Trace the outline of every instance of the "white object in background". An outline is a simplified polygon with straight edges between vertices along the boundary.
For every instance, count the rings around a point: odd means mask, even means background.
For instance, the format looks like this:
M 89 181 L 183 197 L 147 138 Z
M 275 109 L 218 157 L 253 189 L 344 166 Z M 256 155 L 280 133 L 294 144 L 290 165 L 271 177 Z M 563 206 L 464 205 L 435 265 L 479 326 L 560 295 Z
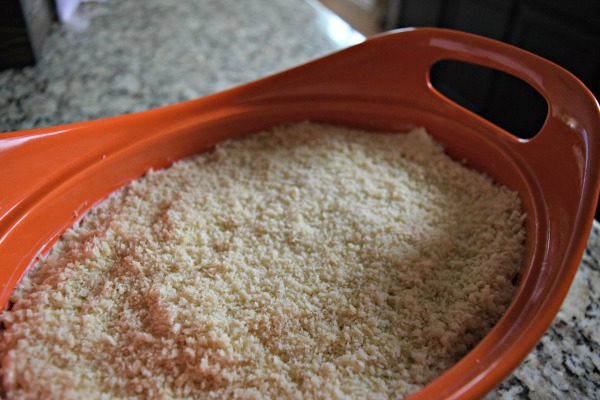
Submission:
M 64 23 L 70 20 L 81 1 L 82 0 L 55 0 L 57 12 L 60 22 Z

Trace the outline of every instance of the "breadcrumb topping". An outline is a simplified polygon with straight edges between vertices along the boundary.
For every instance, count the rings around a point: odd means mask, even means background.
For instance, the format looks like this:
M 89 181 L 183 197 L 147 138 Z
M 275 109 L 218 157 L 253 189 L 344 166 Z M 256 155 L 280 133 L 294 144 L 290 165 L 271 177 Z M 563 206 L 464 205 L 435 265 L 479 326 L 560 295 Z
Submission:
M 0 357 L 4 392 L 10 399 L 204 399 L 399 398 L 418 390 L 462 358 L 500 318 L 515 291 L 511 280 L 520 267 L 524 240 L 523 215 L 517 194 L 493 183 L 490 178 L 450 159 L 423 128 L 405 134 L 369 133 L 342 127 L 306 122 L 278 127 L 242 139 L 223 142 L 212 151 L 186 159 L 131 183 L 90 211 L 83 221 L 70 229 L 13 293 L 13 307 L 1 315 Z

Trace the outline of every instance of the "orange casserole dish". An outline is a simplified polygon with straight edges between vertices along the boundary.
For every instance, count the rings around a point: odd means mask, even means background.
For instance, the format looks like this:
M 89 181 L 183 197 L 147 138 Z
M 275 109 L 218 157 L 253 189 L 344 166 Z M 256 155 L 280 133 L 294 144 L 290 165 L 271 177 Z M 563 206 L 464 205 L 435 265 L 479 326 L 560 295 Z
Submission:
M 369 130 L 400 131 L 421 125 L 445 146 L 447 153 L 520 193 L 526 215 L 527 244 L 520 281 L 511 305 L 494 328 L 466 357 L 411 398 L 416 399 L 480 397 L 502 381 L 520 362 L 544 334 L 563 301 L 580 262 L 590 229 L 600 184 L 600 110 L 592 94 L 569 72 L 543 59 L 508 45 L 461 32 L 424 28 L 391 32 L 293 69 L 236 88 L 188 102 L 134 114 L 62 126 L 0 134 L 0 256 L 0 307 L 6 307 L 12 290 L 40 254 L 46 254 L 62 233 L 90 208 L 107 197 L 110 193 L 150 170 L 166 167 L 176 160 L 206 150 L 219 141 L 285 123 L 306 119 L 350 126 Z M 540 132 L 530 140 L 519 139 L 445 98 L 433 88 L 429 76 L 432 64 L 445 59 L 464 61 L 498 69 L 524 80 L 542 94 L 548 103 L 548 116 Z

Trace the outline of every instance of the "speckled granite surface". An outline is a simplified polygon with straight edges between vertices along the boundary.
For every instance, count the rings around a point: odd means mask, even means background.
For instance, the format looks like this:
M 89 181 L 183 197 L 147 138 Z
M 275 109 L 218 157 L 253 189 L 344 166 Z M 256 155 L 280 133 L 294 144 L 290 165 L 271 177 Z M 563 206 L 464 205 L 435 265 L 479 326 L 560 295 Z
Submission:
M 288 68 L 346 46 L 351 34 L 348 26 L 330 17 L 318 3 L 311 5 L 300 0 L 254 0 L 241 2 L 229 0 L 165 1 L 108 1 L 85 3 L 68 27 L 55 26 L 46 42 L 41 62 L 33 68 L 0 72 L 0 132 L 93 119 L 143 110 L 194 98 L 231 87 Z
M 86 3 L 68 26 L 55 26 L 46 42 L 42 60 L 36 67 L 0 72 L 0 132 L 54 125 L 133 112 L 194 98 L 225 89 L 296 65 L 346 46 L 357 40 L 357 35 L 317 5 L 299 0 L 253 0 L 242 2 L 230 0 L 149 0 L 109 1 Z M 567 399 L 600 398 L 600 223 L 595 222 L 585 255 L 568 297 L 549 331 L 517 370 L 489 395 L 486 399 Z

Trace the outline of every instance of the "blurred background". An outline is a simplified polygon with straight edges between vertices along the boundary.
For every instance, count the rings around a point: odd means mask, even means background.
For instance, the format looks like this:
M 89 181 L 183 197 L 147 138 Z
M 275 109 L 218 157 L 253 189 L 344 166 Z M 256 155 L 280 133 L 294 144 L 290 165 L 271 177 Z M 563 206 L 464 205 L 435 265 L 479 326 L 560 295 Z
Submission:
M 572 0 L 567 2 L 558 0 L 319 0 L 323 5 L 331 10 L 366 37 L 397 28 L 427 26 L 442 27 L 466 31 L 509 43 L 537 54 L 562 66 L 577 76 L 598 99 L 600 91 L 600 1 L 594 0 Z M 454 100 L 521 137 L 533 137 L 543 123 L 546 109 L 544 100 L 527 86 L 516 80 L 497 72 L 455 62 L 447 62 L 436 66 L 432 72 L 433 85 Z M 45 39 L 52 23 L 56 21 L 65 22 L 72 18 L 79 4 L 86 0 L 3 0 L 0 4 L 0 69 L 20 67 L 34 64 L 41 56 Z
M 397 28 L 427 26 L 442 27 L 466 31 L 509 43 L 537 54 L 562 66 L 574 74 L 599 98 L 600 90 L 600 0 L 572 0 L 567 2 L 558 0 L 319 0 L 322 4 L 333 11 L 366 37 Z M 432 72 L 435 87 L 458 102 L 521 137 L 532 137 L 544 121 L 545 101 L 519 81 L 495 72 L 472 66 L 449 62 L 437 66 Z M 0 69 L 20 67 L 34 64 L 40 58 L 45 39 L 54 20 L 64 22 L 72 18 L 78 6 L 83 0 L 3 0 L 0 4 Z

